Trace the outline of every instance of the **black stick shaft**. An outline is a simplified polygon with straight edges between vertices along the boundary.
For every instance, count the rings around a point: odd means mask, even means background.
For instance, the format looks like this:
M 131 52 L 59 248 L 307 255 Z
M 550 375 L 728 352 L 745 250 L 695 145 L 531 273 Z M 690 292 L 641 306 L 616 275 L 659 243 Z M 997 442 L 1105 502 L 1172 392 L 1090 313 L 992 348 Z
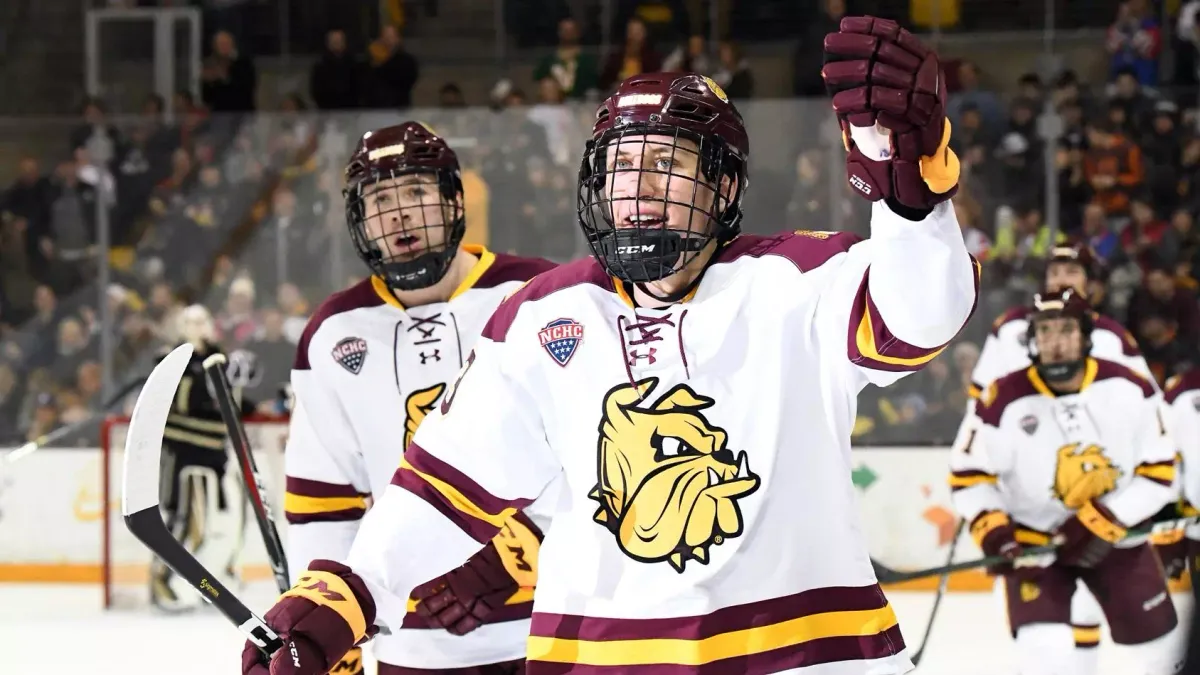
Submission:
M 232 389 L 225 368 L 226 360 L 224 355 L 216 354 L 203 361 L 206 375 L 212 385 L 215 398 L 239 463 L 244 484 L 262 536 L 277 585 L 281 593 L 286 591 L 291 587 L 285 551 L 270 511 L 266 493 L 259 475 L 240 414 L 240 406 L 235 405 Z

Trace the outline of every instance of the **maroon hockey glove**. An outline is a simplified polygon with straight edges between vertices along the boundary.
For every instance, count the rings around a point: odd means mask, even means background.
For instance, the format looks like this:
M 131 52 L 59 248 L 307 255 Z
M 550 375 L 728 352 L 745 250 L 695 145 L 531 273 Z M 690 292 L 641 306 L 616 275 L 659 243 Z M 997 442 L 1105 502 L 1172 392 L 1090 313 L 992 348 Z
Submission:
M 275 653 L 268 667 L 260 651 L 250 642 L 245 643 L 242 658 L 242 675 L 323 675 L 330 672 L 360 642 L 374 634 L 375 604 L 362 580 L 347 567 L 333 561 L 315 560 L 294 587 L 281 596 L 264 617 L 265 622 L 284 640 L 283 648 Z
M 1116 543 L 1125 536 L 1126 528 L 1103 506 L 1093 501 L 1088 501 L 1054 532 L 1054 539 L 1059 542 L 1057 552 L 1057 563 L 1066 566 L 1092 568 L 1098 565 L 1111 551 Z
M 846 17 L 841 20 L 839 32 L 827 35 L 824 42 L 825 64 L 821 72 L 843 131 L 843 139 L 848 151 L 847 174 L 851 186 L 871 201 L 883 200 L 924 213 L 956 194 L 960 170 L 959 159 L 949 147 L 950 127 L 945 115 L 945 83 L 937 55 L 893 21 L 868 17 Z
M 416 612 L 434 626 L 442 628 L 455 635 L 464 635 L 478 628 L 492 612 L 501 607 L 519 590 L 519 585 L 508 572 L 494 544 L 489 544 L 460 567 L 413 590 L 412 597 L 418 601 Z
M 971 524 L 970 532 L 986 557 L 1001 556 L 1011 561 L 1017 558 L 1023 551 L 1021 545 L 1016 541 L 1014 528 L 1007 514 L 1000 511 L 990 511 L 979 514 Z M 1011 575 L 1015 572 L 1012 563 L 989 566 L 988 573 L 995 575 Z

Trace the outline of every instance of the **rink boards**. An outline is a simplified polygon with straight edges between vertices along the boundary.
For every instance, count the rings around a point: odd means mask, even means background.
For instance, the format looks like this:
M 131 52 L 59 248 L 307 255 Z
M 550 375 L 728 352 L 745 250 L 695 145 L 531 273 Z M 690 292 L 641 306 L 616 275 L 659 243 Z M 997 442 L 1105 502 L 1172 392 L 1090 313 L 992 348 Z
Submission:
M 100 582 L 104 567 L 105 517 L 110 528 L 109 547 L 113 584 L 143 582 L 150 556 L 126 530 L 120 517 L 121 439 L 117 430 L 108 457 L 110 488 L 106 507 L 104 496 L 104 452 L 100 449 L 43 450 L 17 463 L 11 472 L 0 476 L 0 581 L 51 582 Z M 897 570 L 943 565 L 956 526 L 946 479 L 949 448 L 856 448 L 852 455 L 852 477 L 860 501 L 861 519 L 873 558 Z M 253 425 L 248 432 L 277 514 L 282 512 L 284 424 Z M 261 540 L 250 516 L 247 520 L 243 575 L 249 580 L 270 577 Z M 949 588 L 961 591 L 989 590 L 992 582 L 977 571 L 954 575 Z M 964 532 L 955 559 L 963 560 L 980 556 L 979 550 Z M 938 580 L 930 579 L 901 586 L 910 589 L 932 589 Z M 237 489 L 236 469 L 231 463 L 228 488 Z

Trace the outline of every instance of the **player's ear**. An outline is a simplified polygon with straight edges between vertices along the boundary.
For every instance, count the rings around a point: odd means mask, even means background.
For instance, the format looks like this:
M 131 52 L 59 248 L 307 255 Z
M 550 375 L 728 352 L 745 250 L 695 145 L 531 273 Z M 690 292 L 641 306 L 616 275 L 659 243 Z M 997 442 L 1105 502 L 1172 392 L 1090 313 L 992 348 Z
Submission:
M 726 174 L 721 177 L 719 194 L 720 198 L 720 207 L 722 210 L 727 208 L 734 195 L 736 195 L 739 186 L 737 177 Z

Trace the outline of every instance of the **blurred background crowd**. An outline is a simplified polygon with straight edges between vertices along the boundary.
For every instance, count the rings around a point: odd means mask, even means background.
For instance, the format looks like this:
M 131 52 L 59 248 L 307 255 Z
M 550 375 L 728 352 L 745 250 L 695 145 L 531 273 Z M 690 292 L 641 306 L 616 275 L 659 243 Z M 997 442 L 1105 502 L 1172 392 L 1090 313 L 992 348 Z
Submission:
M 28 439 L 97 412 L 126 379 L 147 369 L 159 349 L 177 342 L 175 316 L 190 302 L 210 307 L 226 350 L 251 350 L 263 366 L 248 395 L 267 406 L 287 374 L 305 320 L 323 298 L 365 274 L 349 242 L 340 190 L 345 159 L 359 133 L 410 118 L 422 119 L 448 139 L 463 161 L 469 243 L 565 261 L 588 253 L 575 224 L 577 167 L 598 101 L 621 79 L 646 70 L 689 70 L 710 76 L 730 94 L 746 117 L 753 148 L 745 230 L 764 234 L 787 229 L 852 230 L 867 235 L 869 207 L 845 187 L 840 139 L 820 83 L 821 40 L 843 14 L 868 12 L 896 19 L 935 44 L 944 57 L 955 146 L 965 169 L 955 206 L 969 249 L 986 265 L 980 308 L 965 333 L 925 370 L 884 391 L 870 386 L 862 395 L 855 440 L 864 444 L 949 444 L 962 415 L 972 369 L 993 319 L 1037 290 L 1048 249 L 1064 236 L 1088 241 L 1104 266 L 1091 294 L 1100 309 L 1128 326 L 1161 382 L 1200 357 L 1200 98 L 1200 1 L 1102 0 L 878 0 L 874 2 L 767 0 L 338 0 L 97 1 L 92 6 L 15 0 L 0 13 L 0 251 L 0 444 Z M 40 44 L 19 29 L 67 6 L 81 13 L 57 16 L 68 36 Z M 77 442 L 95 445 L 94 431 Z

